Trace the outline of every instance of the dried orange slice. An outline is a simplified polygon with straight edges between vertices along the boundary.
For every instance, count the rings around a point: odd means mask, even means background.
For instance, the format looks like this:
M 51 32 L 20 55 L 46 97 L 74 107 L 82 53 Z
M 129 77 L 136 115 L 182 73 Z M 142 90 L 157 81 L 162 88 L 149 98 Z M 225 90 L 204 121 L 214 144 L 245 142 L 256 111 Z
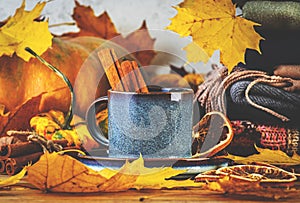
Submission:
M 216 170 L 216 174 L 221 175 L 230 176 L 230 178 L 251 182 L 270 183 L 276 183 L 276 185 L 287 183 L 290 183 L 296 181 L 297 179 L 296 175 L 290 172 L 289 172 L 277 167 L 264 166 L 258 165 L 235 165 L 237 166 L 233 166 L 220 168 Z
M 204 115 L 200 121 L 193 127 L 193 145 L 192 143 L 193 158 L 200 157 L 210 157 L 216 154 L 222 150 L 229 145 L 233 138 L 234 134 L 230 121 L 224 114 L 220 112 L 213 111 Z
M 236 165 L 232 166 L 224 167 L 214 170 L 207 171 L 197 175 L 195 178 L 195 182 L 217 182 L 227 177 L 226 180 L 231 181 L 232 184 L 236 184 L 238 180 L 238 182 L 243 182 L 243 184 L 247 183 L 251 184 L 252 183 L 258 183 L 262 186 L 275 187 L 281 187 L 292 186 L 297 179 L 297 177 L 295 174 L 274 166 L 258 165 Z
M 265 184 L 270 185 L 275 184 L 276 186 L 290 184 L 288 183 L 292 183 L 297 180 L 297 176 L 294 174 L 277 167 L 266 166 L 254 165 L 235 165 L 237 166 L 233 166 L 220 168 L 216 170 L 216 174 L 223 176 L 230 176 L 230 178 L 243 181 L 252 182 L 258 182 L 262 184 Z

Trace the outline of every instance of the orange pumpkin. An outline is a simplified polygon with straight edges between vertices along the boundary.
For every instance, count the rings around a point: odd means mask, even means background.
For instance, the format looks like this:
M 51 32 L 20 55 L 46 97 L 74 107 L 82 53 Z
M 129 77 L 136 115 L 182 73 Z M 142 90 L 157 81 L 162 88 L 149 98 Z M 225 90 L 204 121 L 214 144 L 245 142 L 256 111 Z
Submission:
M 106 91 L 110 88 L 107 79 L 104 75 L 103 69 L 94 50 L 100 46 L 109 46 L 114 48 L 121 55 L 125 55 L 126 51 L 117 45 L 100 38 L 92 37 L 87 37 L 65 38 L 54 37 L 52 47 L 47 50 L 42 56 L 45 60 L 60 70 L 70 80 L 74 87 L 74 91 L 76 96 L 76 100 L 74 108 L 76 113 L 80 116 L 84 116 L 87 107 L 95 98 L 106 94 Z M 40 110 L 43 112 L 53 109 L 67 112 L 70 104 L 70 91 L 61 78 L 39 61 L 33 58 L 27 63 L 15 55 L 11 57 L 5 56 L 0 57 L 0 104 L 4 104 L 8 112 L 32 97 L 38 95 L 43 92 L 51 92 L 49 94 L 45 94 L 40 105 Z M 54 89 L 58 91 L 51 93 Z

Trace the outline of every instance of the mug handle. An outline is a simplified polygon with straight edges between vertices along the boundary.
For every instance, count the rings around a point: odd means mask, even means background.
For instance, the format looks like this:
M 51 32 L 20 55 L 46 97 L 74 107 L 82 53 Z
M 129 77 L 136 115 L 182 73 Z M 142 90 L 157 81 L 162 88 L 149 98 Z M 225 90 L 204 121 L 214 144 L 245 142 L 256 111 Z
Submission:
M 88 108 L 86 115 L 87 128 L 91 135 L 97 142 L 106 146 L 108 146 L 109 141 L 104 135 L 100 128 L 97 126 L 96 121 L 95 114 L 96 116 L 96 109 L 95 107 L 98 102 L 100 105 L 108 102 L 108 98 L 106 95 L 95 100 Z

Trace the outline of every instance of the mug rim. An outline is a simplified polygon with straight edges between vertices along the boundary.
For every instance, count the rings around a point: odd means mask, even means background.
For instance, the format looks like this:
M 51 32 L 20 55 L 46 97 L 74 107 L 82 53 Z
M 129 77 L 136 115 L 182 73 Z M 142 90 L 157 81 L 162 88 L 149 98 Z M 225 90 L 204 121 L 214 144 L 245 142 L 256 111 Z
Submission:
M 141 92 L 141 93 L 129 91 L 125 91 L 115 90 L 109 89 L 108 92 L 113 93 L 123 94 L 134 95 L 148 95 L 155 94 L 153 95 L 162 94 L 190 94 L 190 93 L 194 94 L 194 93 L 193 89 L 189 88 L 181 87 L 160 87 L 160 91 L 159 91 Z M 173 90 L 175 91 L 170 91 Z

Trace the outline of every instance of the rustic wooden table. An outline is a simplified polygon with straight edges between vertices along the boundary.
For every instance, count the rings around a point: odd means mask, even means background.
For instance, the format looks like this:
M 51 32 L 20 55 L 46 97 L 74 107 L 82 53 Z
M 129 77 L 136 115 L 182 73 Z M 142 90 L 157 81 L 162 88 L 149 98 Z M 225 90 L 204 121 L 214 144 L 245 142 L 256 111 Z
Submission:
M 20 187 L 9 187 L 0 189 L 0 203 L 32 203 L 36 202 L 43 203 L 77 203 L 106 202 L 104 203 L 115 202 L 123 202 L 121 203 L 130 202 L 183 202 L 187 203 L 204 202 L 218 202 L 223 203 L 246 202 L 277 202 L 274 200 L 255 197 L 231 195 L 227 195 L 216 192 L 196 188 L 190 189 L 155 190 L 140 190 L 142 191 L 130 190 L 125 192 L 109 193 L 76 194 L 64 193 L 46 193 L 36 189 Z M 299 192 L 289 198 L 278 199 L 278 202 L 300 202 L 300 192 Z M 5 176 L 1 176 L 2 179 Z

